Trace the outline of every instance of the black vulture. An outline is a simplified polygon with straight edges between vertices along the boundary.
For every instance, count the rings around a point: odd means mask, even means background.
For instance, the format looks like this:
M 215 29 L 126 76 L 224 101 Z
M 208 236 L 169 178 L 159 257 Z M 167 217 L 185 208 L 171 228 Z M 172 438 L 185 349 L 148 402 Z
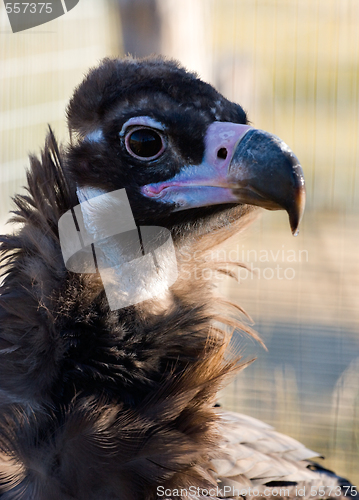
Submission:
M 233 315 L 230 304 L 213 296 L 212 283 L 194 272 L 204 266 L 227 268 L 208 260 L 208 251 L 245 227 L 257 207 L 287 210 L 292 231 L 296 232 L 304 207 L 304 175 L 296 157 L 280 138 L 251 127 L 243 109 L 173 61 L 155 57 L 144 59 L 106 59 L 85 77 L 68 105 L 69 145 L 59 148 L 50 128 L 40 160 L 32 155 L 26 195 L 16 195 L 13 220 L 20 224 L 14 233 L 1 237 L 2 273 L 0 304 L 0 494 L 1 500 L 149 500 L 169 498 L 306 497 L 337 497 L 356 493 L 348 482 L 309 460 L 316 454 L 258 420 L 217 408 L 217 392 L 244 364 L 231 351 L 227 325 L 244 329 Z

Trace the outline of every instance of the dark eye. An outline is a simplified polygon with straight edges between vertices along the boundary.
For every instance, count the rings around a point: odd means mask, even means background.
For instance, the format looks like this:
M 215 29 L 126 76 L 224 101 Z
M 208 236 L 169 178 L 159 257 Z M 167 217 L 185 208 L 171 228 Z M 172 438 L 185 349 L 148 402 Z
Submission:
M 131 131 L 125 138 L 125 143 L 127 151 L 133 156 L 139 159 L 150 160 L 159 157 L 163 152 L 165 148 L 164 141 L 160 133 L 152 129 L 141 127 Z

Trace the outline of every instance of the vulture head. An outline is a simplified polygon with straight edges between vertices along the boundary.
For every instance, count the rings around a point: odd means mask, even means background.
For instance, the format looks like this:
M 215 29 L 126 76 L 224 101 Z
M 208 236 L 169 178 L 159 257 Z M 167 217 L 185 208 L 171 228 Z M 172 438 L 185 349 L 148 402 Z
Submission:
M 173 62 L 155 58 L 143 61 L 127 60 L 106 60 L 100 67 L 93 70 L 76 90 L 68 108 L 68 124 L 75 142 L 71 147 L 68 157 L 68 170 L 73 180 L 79 188 L 109 191 L 125 188 L 137 224 L 162 226 L 181 233 L 187 228 L 218 217 L 225 212 L 234 219 L 242 216 L 248 205 L 260 206 L 271 210 L 284 209 L 288 211 L 292 232 L 296 231 L 303 213 L 305 196 L 303 172 L 297 159 L 285 143 L 277 137 L 251 127 L 241 106 L 226 99 L 212 87 Z
M 217 393 L 230 376 L 244 366 L 235 354 L 230 352 L 230 334 L 224 324 L 256 334 L 239 322 L 229 304 L 213 296 L 212 284 L 193 274 L 194 266 L 209 265 L 205 252 L 238 231 L 255 207 L 287 210 L 292 233 L 296 233 L 303 212 L 305 195 L 303 172 L 296 157 L 281 139 L 249 125 L 245 111 L 176 63 L 159 58 L 104 60 L 99 67 L 91 70 L 72 97 L 67 111 L 71 142 L 60 150 L 50 130 L 40 161 L 32 155 L 26 195 L 16 196 L 15 221 L 22 223 L 15 233 L 1 237 L 3 279 L 0 292 L 0 498 L 22 500 L 154 500 L 162 498 L 233 498 L 253 496 L 250 487 L 257 486 L 259 495 L 271 496 L 278 484 L 289 488 L 280 497 L 298 497 L 297 488 L 307 485 L 339 487 L 349 483 L 309 460 L 315 454 L 296 441 L 278 433 L 262 422 L 216 408 Z

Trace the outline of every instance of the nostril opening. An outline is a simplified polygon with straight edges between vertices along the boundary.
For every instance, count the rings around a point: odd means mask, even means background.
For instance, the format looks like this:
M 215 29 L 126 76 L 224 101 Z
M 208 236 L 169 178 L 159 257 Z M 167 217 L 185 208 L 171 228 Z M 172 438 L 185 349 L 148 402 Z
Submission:
M 217 157 L 221 159 L 226 159 L 227 157 L 227 149 L 225 148 L 220 148 L 217 153 Z

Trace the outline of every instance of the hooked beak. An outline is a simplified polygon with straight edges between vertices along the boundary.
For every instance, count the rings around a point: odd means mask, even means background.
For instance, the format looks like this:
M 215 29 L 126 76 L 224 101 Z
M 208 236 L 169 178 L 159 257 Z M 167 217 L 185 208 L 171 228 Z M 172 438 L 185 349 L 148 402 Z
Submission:
M 298 227 L 303 214 L 305 203 L 305 185 L 302 167 L 294 154 L 281 139 L 264 131 L 247 126 L 228 122 L 214 122 L 208 127 L 205 139 L 205 154 L 201 164 L 186 166 L 170 180 L 146 185 L 141 188 L 142 194 L 147 197 L 157 199 L 161 202 L 175 204 L 175 211 L 199 207 L 230 203 L 255 205 L 270 210 L 284 209 L 288 213 L 292 233 L 297 234 Z

